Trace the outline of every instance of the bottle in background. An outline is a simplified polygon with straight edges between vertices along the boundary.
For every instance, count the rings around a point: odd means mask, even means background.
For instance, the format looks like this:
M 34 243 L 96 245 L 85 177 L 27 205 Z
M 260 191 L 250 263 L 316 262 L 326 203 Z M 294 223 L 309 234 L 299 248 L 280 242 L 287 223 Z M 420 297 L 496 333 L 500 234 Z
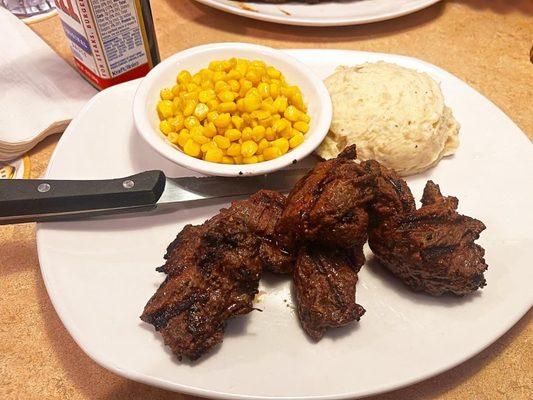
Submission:
M 113 85 L 145 76 L 151 68 L 157 64 L 160 60 L 150 6 L 149 0 L 55 0 L 65 33 L 69 41 L 74 58 L 75 64 L 82 75 L 94 86 L 99 89 L 103 89 Z

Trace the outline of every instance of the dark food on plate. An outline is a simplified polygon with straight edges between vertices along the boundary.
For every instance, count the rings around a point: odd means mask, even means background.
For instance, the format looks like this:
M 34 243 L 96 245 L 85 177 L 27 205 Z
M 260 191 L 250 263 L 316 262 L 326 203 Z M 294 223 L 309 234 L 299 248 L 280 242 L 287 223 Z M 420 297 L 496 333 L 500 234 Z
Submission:
M 275 214 L 278 207 L 284 203 L 284 195 L 270 191 L 260 191 L 246 200 L 235 202 L 229 209 L 225 209 L 200 226 L 187 225 L 169 246 L 165 255 L 166 263 L 157 270 L 168 274 L 167 278 L 147 304 L 141 317 L 143 321 L 150 323 L 162 334 L 165 342 L 180 359 L 184 355 L 193 361 L 198 358 L 224 339 L 225 320 L 235 316 L 245 314 L 253 310 L 253 299 L 256 293 L 263 265 L 260 248 L 276 221 Z M 265 267 L 274 268 L 284 268 L 281 263 L 273 267 L 270 257 Z
M 369 174 L 358 164 L 352 161 L 356 158 L 355 145 L 348 147 L 336 158 L 320 163 L 296 184 L 288 197 L 286 206 L 276 228 L 278 235 L 278 242 L 288 249 L 297 248 L 300 244 L 307 241 L 333 248 L 348 248 L 357 247 L 362 248 L 367 239 L 367 231 L 368 219 L 366 208 L 372 198 L 373 186 L 373 176 Z M 364 264 L 364 256 L 360 261 Z
M 364 262 L 363 246 L 368 238 L 371 249 L 381 263 L 413 290 L 440 296 L 445 293 L 465 295 L 485 286 L 484 272 L 487 268 L 482 247 L 474 243 L 486 226 L 480 221 L 457 213 L 458 200 L 454 197 L 444 197 L 435 183 L 428 181 L 422 199 L 422 207 L 417 210 L 409 187 L 397 173 L 373 160 L 355 163 L 356 149 L 353 145 L 346 148 L 337 158 L 322 162 L 297 183 L 287 198 L 277 192 L 262 190 L 245 200 L 237 201 L 200 226 L 187 225 L 169 246 L 165 256 L 166 264 L 156 270 L 166 273 L 167 277 L 145 307 L 141 319 L 153 325 L 162 335 L 165 342 L 179 358 L 185 356 L 194 361 L 223 340 L 226 319 L 251 312 L 262 271 L 293 274 L 299 318 L 306 333 L 317 342 L 322 338 L 327 328 L 342 326 L 361 317 L 366 310 L 355 302 L 357 274 Z
M 485 228 L 484 224 L 480 221 L 457 213 L 458 200 L 454 197 L 443 197 L 437 184 L 429 181 L 426 185 L 422 199 L 422 208 L 415 210 L 411 195 L 399 190 L 397 199 L 391 208 L 404 207 L 406 211 L 396 214 L 388 212 L 387 207 L 377 207 L 373 214 L 369 238 L 370 247 L 380 262 L 396 276 L 412 289 L 416 291 L 423 291 L 436 296 L 446 293 L 465 295 L 485 286 L 484 272 L 488 267 L 484 259 L 484 249 L 474 242 Z
M 346 250 L 329 250 L 304 246 L 300 249 L 294 272 L 294 284 L 299 316 L 303 329 L 313 340 L 318 341 L 323 337 L 326 328 L 343 326 L 350 322 L 357 320 L 365 313 L 364 308 L 355 302 L 355 294 L 357 279 L 357 273 L 360 267 L 352 251 Z

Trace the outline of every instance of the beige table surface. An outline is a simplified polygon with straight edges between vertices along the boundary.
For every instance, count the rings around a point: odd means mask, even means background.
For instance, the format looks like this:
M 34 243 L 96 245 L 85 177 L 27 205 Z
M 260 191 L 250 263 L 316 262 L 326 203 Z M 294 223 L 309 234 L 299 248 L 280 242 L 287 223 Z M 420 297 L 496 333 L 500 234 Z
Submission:
M 395 20 L 370 25 L 336 28 L 309 28 L 284 26 L 254 21 L 213 10 L 189 0 L 151 0 L 162 58 L 191 46 L 218 41 L 247 41 L 283 48 L 341 48 L 395 53 L 413 56 L 435 64 L 455 74 L 489 98 L 502 109 L 533 139 L 533 66 L 530 60 L 533 41 L 533 0 L 466 0 L 444 1 L 418 13 Z M 39 270 L 33 225 L 0 227 L 0 399 L 42 400 L 49 399 L 193 399 L 191 397 L 165 391 L 127 380 L 111 373 L 94 363 L 73 341 L 59 320 L 48 298 Z M 371 397 L 372 400 L 413 399 L 533 399 L 533 327 L 531 310 L 524 318 L 497 342 L 472 359 L 449 371 L 421 383 L 387 394 Z M 33 29 L 63 57 L 70 61 L 71 57 L 58 17 L 31 25 Z M 57 135 L 47 139 L 30 153 L 32 177 L 41 176 L 58 139 Z

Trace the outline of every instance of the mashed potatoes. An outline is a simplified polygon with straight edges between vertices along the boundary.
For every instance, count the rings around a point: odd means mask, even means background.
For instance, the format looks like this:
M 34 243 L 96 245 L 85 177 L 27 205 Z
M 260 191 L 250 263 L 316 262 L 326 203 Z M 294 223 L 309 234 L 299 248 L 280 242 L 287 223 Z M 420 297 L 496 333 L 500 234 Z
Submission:
M 316 152 L 325 159 L 336 157 L 347 145 L 356 144 L 358 156 L 361 160 L 374 159 L 395 170 L 402 176 L 418 173 L 436 164 L 442 157 L 454 153 L 458 146 L 458 136 L 459 126 L 450 109 L 444 105 L 443 95 L 437 83 L 426 74 L 385 62 L 363 64 L 353 67 L 340 67 L 325 82 L 331 96 L 333 105 L 333 121 L 328 135 Z

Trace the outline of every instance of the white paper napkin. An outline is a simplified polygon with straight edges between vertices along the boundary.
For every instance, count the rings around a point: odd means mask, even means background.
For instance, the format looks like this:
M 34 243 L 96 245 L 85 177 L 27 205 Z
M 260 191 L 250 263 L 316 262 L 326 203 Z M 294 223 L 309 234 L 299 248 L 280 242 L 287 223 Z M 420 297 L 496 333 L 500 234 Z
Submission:
M 0 87 L 0 160 L 12 159 L 28 151 L 48 135 L 62 131 L 65 126 L 97 91 L 88 83 L 25 24 L 9 12 L 0 7 Z

